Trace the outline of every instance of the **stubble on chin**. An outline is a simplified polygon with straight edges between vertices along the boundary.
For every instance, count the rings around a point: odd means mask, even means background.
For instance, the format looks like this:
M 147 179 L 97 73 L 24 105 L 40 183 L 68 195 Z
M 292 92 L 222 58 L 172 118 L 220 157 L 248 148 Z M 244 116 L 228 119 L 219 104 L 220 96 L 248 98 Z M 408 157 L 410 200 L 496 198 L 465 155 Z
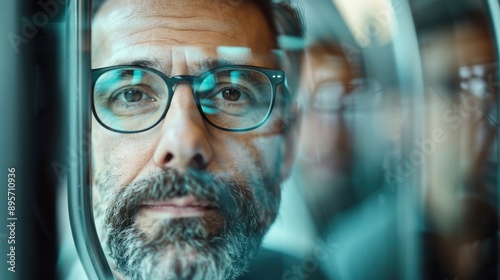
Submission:
M 191 178 L 175 172 L 168 172 L 161 176 L 164 181 L 158 179 L 158 174 L 142 182 L 134 182 L 124 187 L 118 187 L 111 185 L 105 186 L 101 184 L 112 184 L 117 181 L 111 173 L 96 180 L 94 207 L 96 222 L 101 240 L 112 267 L 130 279 L 231 279 L 240 274 L 250 260 L 256 253 L 263 235 L 276 215 L 279 198 L 275 197 L 276 193 L 273 187 L 265 186 L 264 180 L 258 182 L 250 181 L 237 186 L 227 181 L 215 181 L 205 182 L 203 176 Z M 199 217 L 157 220 L 147 216 L 138 207 L 138 201 L 152 199 L 163 199 L 187 194 L 213 201 L 220 207 L 218 211 Z

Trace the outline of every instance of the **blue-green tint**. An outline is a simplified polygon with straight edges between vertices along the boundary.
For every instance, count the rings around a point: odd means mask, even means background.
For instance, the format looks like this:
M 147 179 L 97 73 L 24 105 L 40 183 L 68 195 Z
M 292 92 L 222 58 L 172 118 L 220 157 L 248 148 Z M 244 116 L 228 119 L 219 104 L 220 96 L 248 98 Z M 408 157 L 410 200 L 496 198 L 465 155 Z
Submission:
M 219 112 L 221 111 L 217 108 L 204 106 L 202 104 L 202 109 L 203 113 L 210 115 L 213 115 L 221 113 Z
M 241 71 L 232 71 L 230 72 L 231 82 L 233 84 L 237 84 L 241 82 L 242 78 L 241 79 L 242 73 Z
M 200 85 L 199 90 L 199 91 L 204 92 L 209 92 L 213 90 L 216 86 L 217 81 L 214 75 L 210 75 L 204 79 Z
M 143 71 L 139 70 L 134 70 L 133 75 L 132 82 L 131 80 L 131 85 L 135 85 L 140 83 L 143 77 Z

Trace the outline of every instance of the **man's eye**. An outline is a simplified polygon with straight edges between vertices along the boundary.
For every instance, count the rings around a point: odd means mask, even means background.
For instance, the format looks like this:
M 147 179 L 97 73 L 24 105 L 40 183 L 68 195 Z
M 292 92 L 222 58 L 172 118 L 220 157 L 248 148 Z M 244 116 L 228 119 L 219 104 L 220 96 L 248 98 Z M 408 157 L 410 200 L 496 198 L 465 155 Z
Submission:
M 150 96 L 139 90 L 135 89 L 128 89 L 124 91 L 123 91 L 116 96 L 116 98 L 122 101 L 127 102 L 137 102 L 143 100 L 154 100 Z
M 225 100 L 232 101 L 238 101 L 242 95 L 242 94 L 239 90 L 230 88 L 231 89 L 224 89 L 222 92 L 222 96 Z

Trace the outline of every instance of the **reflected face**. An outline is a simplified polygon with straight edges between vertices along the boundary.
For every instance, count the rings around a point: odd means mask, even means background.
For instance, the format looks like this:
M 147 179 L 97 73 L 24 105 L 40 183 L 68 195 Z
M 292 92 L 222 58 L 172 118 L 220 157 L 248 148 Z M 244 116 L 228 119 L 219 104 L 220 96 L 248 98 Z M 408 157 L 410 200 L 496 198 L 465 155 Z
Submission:
M 320 230 L 327 229 L 326 225 L 335 214 L 347 208 L 355 201 L 357 197 L 353 183 L 354 155 L 354 133 L 357 105 L 353 83 L 355 75 L 356 65 L 350 65 L 339 48 L 330 44 L 318 44 L 310 47 L 306 52 L 302 65 L 301 86 L 300 96 L 304 109 L 303 117 L 300 127 L 300 136 L 297 160 L 298 174 L 295 178 L 303 182 L 303 193 L 309 208 Z
M 115 276 L 133 279 L 231 279 L 238 275 L 255 253 L 265 232 L 275 218 L 279 204 L 280 190 L 286 151 L 282 120 L 277 113 L 285 109 L 275 106 L 269 119 L 262 127 L 243 133 L 221 131 L 204 121 L 195 103 L 191 86 L 186 83 L 178 83 L 174 89 L 174 94 L 165 118 L 157 125 L 144 132 L 129 134 L 113 132 L 103 127 L 94 119 L 92 125 L 92 159 L 94 211 L 98 233 Z M 93 23 L 92 52 L 92 69 L 118 65 L 137 65 L 152 68 L 170 77 L 178 75 L 199 75 L 223 62 L 227 64 L 241 64 L 279 69 L 270 51 L 275 48 L 275 37 L 260 10 L 249 0 L 236 5 L 230 1 L 196 0 L 181 1 L 108 0 L 98 12 Z M 145 100 L 136 93 L 121 98 L 128 102 Z
M 351 153 L 352 139 L 344 117 L 345 111 L 350 109 L 350 103 L 347 86 L 352 78 L 348 65 L 341 53 L 337 53 L 334 49 L 330 49 L 326 46 L 312 48 L 307 52 L 303 63 L 301 85 L 301 99 L 305 105 L 303 120 L 301 126 L 299 153 L 298 157 L 301 168 L 305 170 L 305 176 L 310 176 L 313 180 L 330 188 L 332 182 L 348 172 Z M 317 190 L 321 193 L 326 190 Z

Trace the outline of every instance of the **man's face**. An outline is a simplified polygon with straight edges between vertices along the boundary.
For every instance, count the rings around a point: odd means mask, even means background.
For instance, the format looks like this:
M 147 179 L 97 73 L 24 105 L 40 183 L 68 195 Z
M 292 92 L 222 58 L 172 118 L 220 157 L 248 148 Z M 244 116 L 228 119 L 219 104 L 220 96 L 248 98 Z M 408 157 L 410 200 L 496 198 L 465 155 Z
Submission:
M 113 270 L 117 276 L 136 279 L 222 279 L 231 278 L 238 274 L 256 251 L 263 235 L 274 219 L 279 205 L 280 183 L 285 172 L 282 166 L 286 151 L 282 120 L 278 112 L 283 109 L 276 106 L 269 120 L 262 127 L 242 133 L 219 130 L 204 121 L 196 106 L 191 87 L 181 82 L 176 88 L 166 116 L 158 125 L 144 132 L 129 134 L 111 132 L 92 119 L 92 159 L 94 211 L 98 233 Z M 108 0 L 98 12 L 93 23 L 92 50 L 92 69 L 120 65 L 146 65 L 162 72 L 169 77 L 180 75 L 199 75 L 223 60 L 235 64 L 243 64 L 278 69 L 276 61 L 271 54 L 271 49 L 275 48 L 275 37 L 259 9 L 250 0 L 237 4 L 232 1 L 192 0 L 184 1 Z

